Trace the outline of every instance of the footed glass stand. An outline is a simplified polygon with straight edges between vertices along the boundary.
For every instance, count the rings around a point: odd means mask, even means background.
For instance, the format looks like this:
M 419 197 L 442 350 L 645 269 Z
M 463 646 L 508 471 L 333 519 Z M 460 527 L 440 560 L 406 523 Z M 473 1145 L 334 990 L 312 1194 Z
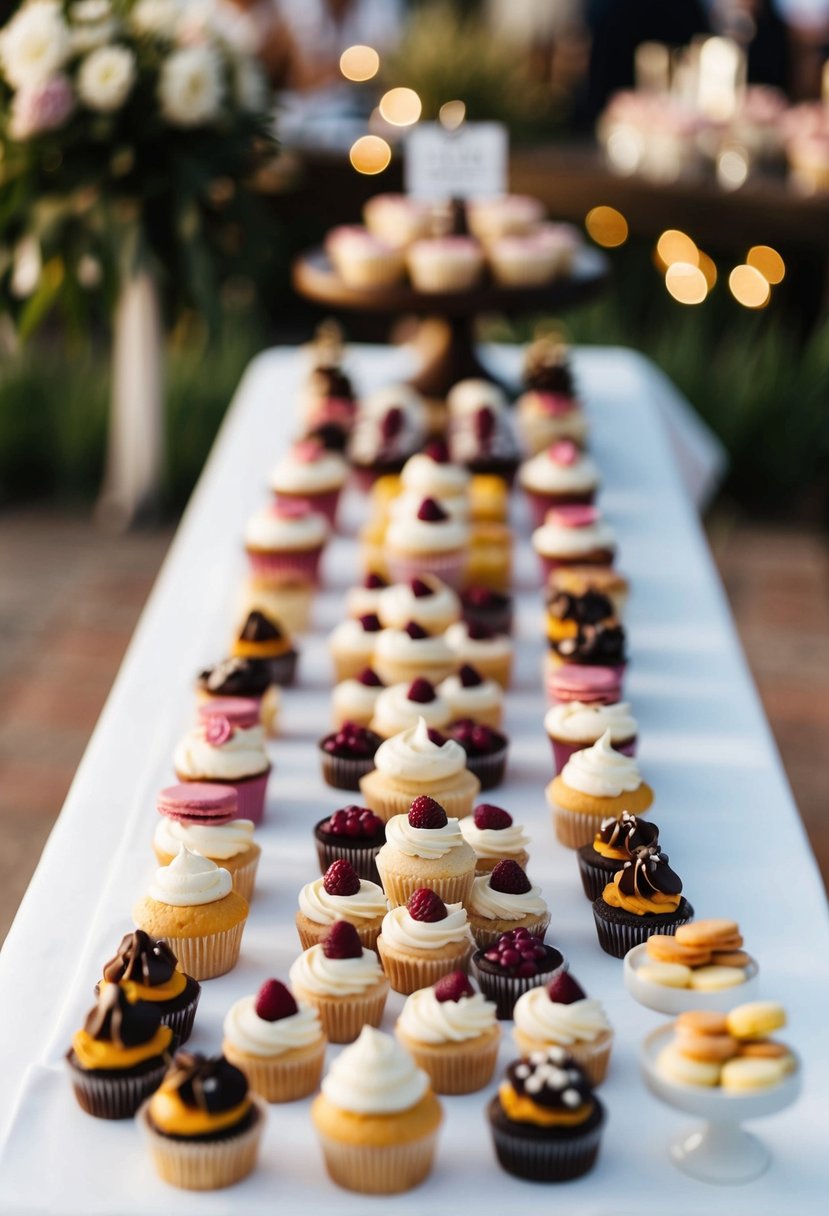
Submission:
M 642 1073 L 647 1086 L 656 1097 L 674 1108 L 699 1116 L 705 1121 L 696 1127 L 684 1130 L 670 1143 L 669 1154 L 675 1165 L 686 1174 L 698 1180 L 717 1185 L 737 1185 L 749 1182 L 763 1174 L 771 1161 L 770 1152 L 759 1139 L 741 1128 L 743 1122 L 777 1113 L 791 1104 L 800 1093 L 800 1066 L 779 1085 L 751 1093 L 728 1093 L 719 1089 L 683 1085 L 665 1078 L 656 1069 L 657 1058 L 674 1033 L 673 1024 L 655 1030 L 644 1041 L 640 1057 Z

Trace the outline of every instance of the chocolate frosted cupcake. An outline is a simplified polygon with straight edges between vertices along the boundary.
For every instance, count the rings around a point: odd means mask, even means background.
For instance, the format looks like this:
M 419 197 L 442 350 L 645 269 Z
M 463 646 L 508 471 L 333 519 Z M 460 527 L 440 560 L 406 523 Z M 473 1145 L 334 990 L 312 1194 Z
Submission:
M 164 1182 L 189 1190 L 212 1190 L 231 1185 L 247 1176 L 254 1169 L 266 1116 L 264 1102 L 250 1094 L 245 1074 L 221 1056 L 209 1058 L 194 1053 L 178 1052 L 159 1090 L 140 1109 L 137 1120 L 148 1140 L 155 1168 Z
M 264 660 L 230 657 L 210 668 L 205 669 L 199 674 L 196 685 L 198 700 L 204 704 L 216 699 L 236 698 L 258 701 L 261 723 L 269 735 L 276 734 L 279 706 L 279 694 L 272 678 L 269 664 Z
M 607 596 L 592 589 L 587 589 L 584 593 L 578 594 L 555 589 L 547 596 L 545 630 L 549 642 L 554 643 L 577 635 L 579 628 L 616 620 L 613 604 Z
M 116 955 L 104 966 L 102 980 L 96 988 L 96 996 L 112 985 L 117 985 L 131 1002 L 146 1001 L 158 1011 L 162 1023 L 173 1031 L 173 1049 L 181 1045 L 190 1037 L 202 987 L 195 979 L 184 974 L 178 966 L 177 958 L 166 941 L 154 938 L 140 929 L 123 936 Z
M 476 623 L 484 626 L 497 633 L 511 634 L 513 626 L 513 601 L 511 595 L 481 586 L 469 586 L 461 594 L 462 618 L 468 624 Z
M 488 790 L 496 787 L 503 781 L 506 768 L 509 741 L 507 736 L 487 725 L 477 722 L 470 718 L 464 718 L 455 722 L 446 733 L 463 747 L 466 754 L 468 770 L 480 780 L 481 790 Z
M 562 1048 L 551 1047 L 510 1064 L 504 1081 L 489 1106 L 488 1113 L 498 1161 L 507 1172 L 529 1181 L 558 1182 L 581 1177 L 592 1168 L 598 1155 L 605 1118 L 604 1108 L 595 1096 L 582 1070 Z
M 88 1113 L 99 1118 L 116 1119 L 132 1117 L 141 1104 L 160 1084 L 167 1067 L 173 1034 L 169 1026 L 161 1025 L 161 1014 L 153 1004 L 144 1001 L 132 1002 L 117 984 L 107 984 L 100 993 L 96 1005 L 88 1014 L 83 1029 L 75 1034 L 66 1056 L 76 1097 L 80 1106 Z
M 385 842 L 385 823 L 369 809 L 351 804 L 336 811 L 329 817 L 316 824 L 314 832 L 321 871 L 323 875 L 336 860 L 348 861 L 361 879 L 376 883 L 381 882 L 374 860 Z
M 638 848 L 633 858 L 625 863 L 605 887 L 602 895 L 593 902 L 593 909 L 600 946 L 607 953 L 621 959 L 635 946 L 644 943 L 651 934 L 673 935 L 678 927 L 693 918 L 693 908 L 683 896 L 681 878 L 668 866 L 668 857 L 655 846 Z
M 579 868 L 585 894 L 591 901 L 600 897 L 605 887 L 619 869 L 634 858 L 637 848 L 658 845 L 659 828 L 655 825 L 623 811 L 618 818 L 609 817 L 603 822 L 592 843 L 584 846 L 578 850 Z
M 346 722 L 338 731 L 323 738 L 319 745 L 323 776 L 327 784 L 335 788 L 353 791 L 360 790 L 360 779 L 374 769 L 374 755 L 383 741 L 380 736 L 365 728 Z
M 472 959 L 472 969 L 484 994 L 496 1004 L 498 1019 L 511 1019 L 516 1001 L 529 989 L 548 983 L 568 966 L 564 957 L 558 949 L 545 943 L 542 936 L 532 934 L 526 929 L 520 928 L 503 933 L 492 946 L 476 951 Z
M 232 646 L 233 657 L 253 659 L 265 663 L 273 683 L 285 687 L 292 685 L 295 677 L 298 653 L 284 628 L 276 621 L 258 610 L 252 610 Z
M 579 625 L 575 635 L 550 642 L 548 658 L 554 663 L 580 664 L 624 669 L 627 661 L 626 650 L 626 638 L 624 628 L 618 623 L 607 621 L 591 625 Z

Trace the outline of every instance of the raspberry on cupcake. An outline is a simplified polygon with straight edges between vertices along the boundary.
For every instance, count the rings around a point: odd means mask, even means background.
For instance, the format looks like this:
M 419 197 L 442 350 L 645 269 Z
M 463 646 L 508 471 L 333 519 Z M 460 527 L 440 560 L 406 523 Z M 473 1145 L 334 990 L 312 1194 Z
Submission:
M 459 1094 L 476 1092 L 486 1086 L 494 1074 L 501 1034 L 497 1023 L 495 1006 L 473 988 L 465 972 L 457 970 L 449 973 L 432 986 L 412 993 L 406 1000 L 395 1030 L 398 1039 L 415 1061 L 430 1077 L 434 1091 L 440 1094 Z
M 338 789 L 354 791 L 359 790 L 361 779 L 374 768 L 374 757 L 383 740 L 373 732 L 348 721 L 335 732 L 324 737 L 319 744 L 323 777 L 327 784 Z
M 600 1002 L 589 999 L 569 971 L 561 971 L 545 985 L 532 988 L 519 997 L 514 1007 L 514 1040 L 519 1051 L 525 1056 L 552 1046 L 562 1047 L 569 1052 L 583 1070 L 593 1086 L 598 1086 L 605 1079 L 613 1040 L 613 1033 Z
M 261 986 L 257 994 L 241 998 L 230 1009 L 224 1019 L 224 1039 L 222 1048 L 225 1058 L 244 1073 L 252 1089 L 269 1102 L 288 1102 L 307 1096 L 318 1089 L 324 1061 L 326 1041 L 317 1012 L 311 1006 L 298 1004 L 287 987 L 278 979 L 268 979 Z
M 302 887 L 299 893 L 299 909 L 296 915 L 296 927 L 304 950 L 320 941 L 333 923 L 340 920 L 347 921 L 356 927 L 362 945 L 374 951 L 382 920 L 389 906 L 381 885 L 361 878 L 348 860 L 338 859 L 329 866 L 322 877 Z
M 467 913 L 461 903 L 447 905 L 431 888 L 420 888 L 412 893 L 407 904 L 393 907 L 384 919 L 378 943 L 378 952 L 393 990 L 406 995 L 434 983 L 450 970 L 467 970 L 472 947 Z
M 337 810 L 330 816 L 315 824 L 314 832 L 321 872 L 325 872 L 333 862 L 342 859 L 350 863 L 360 878 L 376 883 L 380 881 L 375 862 L 376 856 L 385 841 L 385 826 L 382 820 L 367 808 L 351 804 Z
M 369 570 L 365 574 L 360 585 L 351 588 L 346 592 L 345 602 L 347 617 L 357 619 L 368 614 L 379 614 L 379 610 L 383 591 L 387 589 L 389 585 L 387 581 L 379 571 Z
M 529 859 L 527 850 L 528 838 L 523 828 L 515 824 L 511 815 L 504 809 L 491 804 L 480 804 L 471 816 L 462 820 L 460 826 L 464 837 L 476 853 L 476 874 L 489 873 L 500 860 L 511 859 L 525 870 Z
M 475 878 L 469 905 L 469 917 L 472 934 L 478 946 L 484 950 L 496 942 L 501 935 L 511 929 L 526 928 L 530 934 L 543 937 L 550 920 L 550 913 L 538 887 L 533 886 L 522 867 L 515 860 L 506 859 L 498 862 L 491 871 Z
M 467 903 L 475 871 L 475 853 L 465 841 L 457 818 L 449 818 L 442 804 L 427 795 L 421 795 L 412 802 L 407 814 L 394 816 L 386 824 L 386 842 L 375 860 L 390 906 L 405 904 L 414 891 L 422 887 L 429 887 L 446 903 Z
M 496 1004 L 499 1019 L 511 1019 L 516 1002 L 523 993 L 546 983 L 567 967 L 563 954 L 557 948 L 545 943 L 542 936 L 534 935 L 523 927 L 502 933 L 495 943 L 484 949 L 477 950 L 472 959 L 472 967 L 483 992 Z
M 431 632 L 414 620 L 410 620 L 400 629 L 386 628 L 378 637 L 374 655 L 374 665 L 378 673 L 387 684 L 408 683 L 423 677 L 433 683 L 438 683 L 451 673 L 455 665 L 453 654 L 442 632 Z
M 377 611 L 385 628 L 403 629 L 410 621 L 414 621 L 431 634 L 439 634 L 460 618 L 461 610 L 458 594 L 435 575 L 426 574 L 413 578 L 407 583 L 395 583 L 380 594 Z

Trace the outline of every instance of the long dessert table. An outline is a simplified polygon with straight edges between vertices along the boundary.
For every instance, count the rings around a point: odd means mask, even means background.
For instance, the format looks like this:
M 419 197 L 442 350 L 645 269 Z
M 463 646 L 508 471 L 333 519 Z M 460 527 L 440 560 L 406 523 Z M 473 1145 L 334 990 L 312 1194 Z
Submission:
M 648 362 L 627 350 L 594 348 L 575 352 L 575 371 L 592 423 L 592 449 L 604 476 L 603 506 L 619 537 L 620 564 L 634 587 L 627 619 L 632 660 L 625 689 L 639 723 L 641 769 L 657 794 L 652 816 L 697 915 L 736 918 L 760 967 L 762 994 L 785 1002 L 791 1023 L 782 1036 L 801 1056 L 805 1085 L 798 1103 L 755 1128 L 772 1150 L 772 1166 L 761 1179 L 736 1189 L 714 1188 L 681 1175 L 669 1162 L 665 1140 L 688 1120 L 651 1097 L 639 1076 L 641 1039 L 662 1020 L 633 1001 L 622 985 L 622 963 L 601 953 L 573 854 L 556 844 L 543 794 L 553 768 L 543 725 L 541 600 L 523 503 L 516 502 L 517 666 L 505 724 L 512 741 L 507 782 L 490 797 L 526 826 L 531 836 L 529 871 L 552 907 L 549 940 L 562 948 L 584 989 L 603 1002 L 617 1034 L 609 1077 L 601 1092 L 609 1116 L 597 1168 L 581 1180 L 551 1188 L 521 1183 L 496 1165 L 484 1111 L 496 1082 L 479 1094 L 443 1100 L 445 1121 L 433 1176 L 417 1192 L 379 1201 L 338 1190 L 326 1177 L 305 1102 L 271 1107 L 259 1169 L 227 1193 L 177 1193 L 157 1179 L 136 1126 L 91 1119 L 76 1107 L 62 1057 L 92 1001 L 92 988 L 131 922 L 130 907 L 146 890 L 155 865 L 151 849 L 156 791 L 171 782 L 172 747 L 193 719 L 194 674 L 227 653 L 245 567 L 241 538 L 245 519 L 265 498 L 268 472 L 296 426 L 295 403 L 307 368 L 295 349 L 272 350 L 255 359 L 244 378 L 183 521 L 0 958 L 0 1213 L 60 1216 L 313 1212 L 456 1210 L 464 1202 L 500 1216 L 511 1203 L 539 1213 L 560 1202 L 572 1213 L 640 1213 L 647 1205 L 681 1213 L 824 1211 L 827 1178 L 825 1144 L 829 1064 L 824 1028 L 828 994 L 829 920 L 819 875 L 743 656 L 693 505 L 682 483 L 662 415 L 680 399 Z M 273 763 L 259 877 L 237 969 L 205 984 L 191 1047 L 208 1052 L 219 1050 L 223 1015 L 232 1003 L 271 974 L 284 978 L 300 947 L 293 923 L 298 887 L 319 874 L 311 826 L 350 798 L 322 782 L 315 743 L 328 727 L 332 676 L 325 635 L 343 616 L 343 590 L 359 576 L 354 531 L 366 504 L 351 491 L 344 512 L 353 535 L 336 538 L 323 557 L 324 589 L 314 602 L 313 631 L 302 638 L 298 684 L 283 695 L 282 734 L 270 747 Z M 405 376 L 408 356 L 401 350 L 354 347 L 349 366 L 361 391 Z M 517 375 L 520 351 L 498 347 L 488 351 L 506 377 Z M 403 1001 L 393 993 L 383 1023 L 390 1031 Z M 499 1066 L 515 1056 L 506 1022 Z

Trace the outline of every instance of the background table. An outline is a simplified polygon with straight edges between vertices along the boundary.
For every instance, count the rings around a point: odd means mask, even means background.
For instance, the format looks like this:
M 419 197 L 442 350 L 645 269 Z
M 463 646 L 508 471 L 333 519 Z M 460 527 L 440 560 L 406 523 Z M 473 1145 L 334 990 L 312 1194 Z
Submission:
M 531 873 L 552 905 L 550 939 L 562 947 L 588 993 L 604 1001 L 617 1036 L 609 1080 L 601 1091 L 610 1115 L 598 1167 L 588 1178 L 556 1189 L 533 1188 L 496 1168 L 483 1113 L 489 1093 L 445 1100 L 446 1119 L 435 1172 L 423 1189 L 376 1206 L 397 1211 L 449 1210 L 472 1200 L 481 1212 L 503 1213 L 509 1203 L 539 1213 L 559 1201 L 571 1212 L 639 1213 L 648 1204 L 677 1213 L 823 1211 L 829 1054 L 824 1050 L 829 928 L 820 881 L 689 498 L 682 485 L 663 424 L 660 403 L 679 404 L 666 381 L 639 357 L 619 349 L 578 351 L 575 368 L 594 424 L 594 452 L 605 477 L 604 506 L 619 536 L 622 566 L 632 579 L 628 694 L 640 723 L 642 769 L 657 793 L 653 816 L 697 914 L 735 916 L 761 966 L 764 993 L 784 999 L 792 1017 L 786 1036 L 805 1060 L 805 1090 L 796 1106 L 757 1128 L 773 1149 L 773 1167 L 763 1179 L 737 1190 L 717 1190 L 684 1178 L 668 1163 L 664 1141 L 684 1120 L 649 1096 L 639 1078 L 637 1055 L 642 1037 L 661 1019 L 636 1005 L 623 989 L 620 962 L 601 954 L 573 856 L 555 843 L 542 791 L 551 773 L 538 668 L 542 647 L 535 566 L 526 540 L 519 541 L 519 662 L 506 716 L 512 742 L 510 780 L 492 796 L 531 831 Z M 92 1121 L 75 1107 L 61 1058 L 91 1001 L 92 987 L 130 922 L 130 909 L 151 878 L 155 792 L 171 780 L 171 748 L 193 717 L 193 674 L 226 652 L 244 563 L 240 543 L 244 520 L 265 494 L 267 472 L 293 428 L 293 408 L 305 368 L 295 351 L 264 353 L 249 369 L 167 559 L 64 808 L 0 958 L 0 1210 L 4 1213 L 272 1213 L 274 1209 L 364 1213 L 372 1201 L 336 1190 L 324 1175 L 305 1102 L 271 1109 L 261 1167 L 247 1182 L 229 1192 L 201 1195 L 172 1192 L 156 1179 L 135 1126 Z M 260 877 L 237 970 L 205 985 L 192 1048 L 217 1050 L 224 1010 L 268 975 L 284 975 L 299 949 L 292 923 L 298 886 L 317 874 L 310 826 L 350 797 L 322 785 L 314 746 L 328 718 L 330 675 L 324 635 L 342 614 L 342 591 L 357 573 L 353 541 L 342 539 L 325 554 L 326 591 L 315 604 L 315 632 L 303 640 L 299 688 L 285 693 L 282 737 L 276 741 Z M 356 349 L 352 367 L 359 387 L 370 388 L 408 372 L 403 351 Z M 516 374 L 518 351 L 495 351 L 505 374 Z M 390 1029 L 402 999 L 389 1002 L 385 1026 Z M 513 1057 L 507 1022 L 501 1063 Z M 347 505 L 353 523 L 362 505 L 355 496 Z M 516 524 L 527 523 L 518 502 Z

